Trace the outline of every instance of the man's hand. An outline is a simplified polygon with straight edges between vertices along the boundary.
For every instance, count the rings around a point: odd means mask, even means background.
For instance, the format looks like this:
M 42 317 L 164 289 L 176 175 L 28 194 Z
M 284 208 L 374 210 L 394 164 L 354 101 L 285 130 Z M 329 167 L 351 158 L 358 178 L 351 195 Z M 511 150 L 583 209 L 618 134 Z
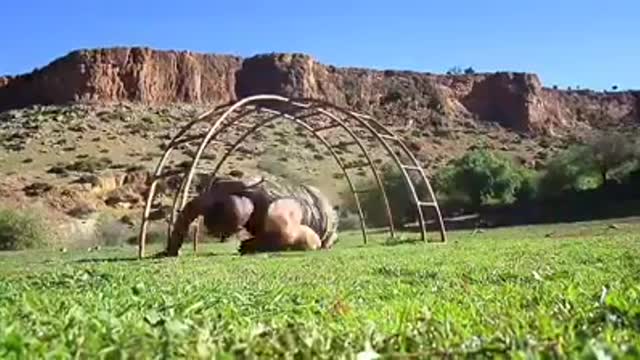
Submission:
M 179 255 L 176 251 L 176 253 L 171 253 L 167 250 L 166 249 L 159 252 L 152 256 L 153 259 L 157 259 L 171 257 L 176 257 Z

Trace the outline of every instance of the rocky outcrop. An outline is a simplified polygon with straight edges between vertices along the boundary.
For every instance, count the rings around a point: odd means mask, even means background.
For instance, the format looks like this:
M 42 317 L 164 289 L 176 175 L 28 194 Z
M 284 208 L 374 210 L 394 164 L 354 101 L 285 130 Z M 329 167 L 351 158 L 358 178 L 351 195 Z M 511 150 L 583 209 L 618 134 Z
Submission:
M 147 48 L 113 48 L 75 51 L 32 73 L 15 77 L 0 78 L 0 110 L 39 104 L 62 104 L 72 102 L 113 102 L 130 101 L 151 104 L 178 102 L 220 104 L 258 93 L 274 93 L 288 96 L 318 98 L 366 112 L 393 122 L 441 123 L 457 117 L 496 122 L 514 130 L 548 134 L 576 126 L 608 126 L 612 124 L 639 123 L 639 92 L 602 93 L 578 91 L 563 91 L 544 88 L 536 74 L 506 73 L 459 75 L 438 75 L 406 71 L 382 71 L 352 68 L 338 68 L 321 64 L 305 54 L 264 54 L 245 59 L 231 56 L 170 51 L 158 51 Z
M 32 73 L 10 78 L 0 81 L 0 109 L 28 106 L 34 104 L 62 104 L 72 102 L 105 102 L 132 101 L 148 103 L 230 101 L 234 99 L 235 73 L 241 64 L 241 59 L 236 57 L 169 51 L 156 51 L 146 48 L 115 48 L 107 49 L 75 51 Z
M 599 128 L 607 128 L 632 124 L 640 124 L 640 91 L 610 92 L 598 92 L 586 90 L 574 91 L 563 91 L 545 88 L 540 97 L 545 105 L 545 111 L 559 119 L 569 120 L 565 125 L 575 124 Z
M 312 58 L 303 54 L 265 54 L 246 59 L 237 74 L 235 92 L 239 98 L 262 93 L 270 93 L 281 94 L 293 97 L 310 97 L 331 98 L 338 92 L 336 88 L 324 90 L 323 85 L 332 83 L 335 79 L 330 79 L 329 74 L 325 67 L 316 63 Z
M 477 114 L 481 119 L 490 119 L 504 125 L 520 130 L 529 130 L 540 122 L 538 115 L 543 105 L 539 100 L 542 86 L 537 76 L 531 74 L 517 73 L 499 73 L 476 80 L 473 84 L 470 91 L 461 99 L 463 103 L 471 113 Z

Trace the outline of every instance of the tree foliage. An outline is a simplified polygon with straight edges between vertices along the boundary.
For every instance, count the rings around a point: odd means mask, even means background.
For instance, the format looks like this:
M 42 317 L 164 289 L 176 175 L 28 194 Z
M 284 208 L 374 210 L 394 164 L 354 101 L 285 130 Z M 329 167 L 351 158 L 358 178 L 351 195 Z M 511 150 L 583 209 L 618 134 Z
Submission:
M 438 187 L 448 194 L 461 193 L 467 197 L 472 207 L 477 207 L 492 201 L 505 202 L 513 201 L 525 178 L 525 174 L 521 168 L 508 158 L 499 154 L 484 150 L 474 150 L 455 160 L 437 176 L 436 183 Z
M 539 184 L 539 189 L 542 196 L 551 196 L 566 191 L 580 190 L 584 186 L 581 186 L 581 179 L 587 178 L 591 174 L 591 170 L 584 162 L 584 153 L 582 148 L 574 146 L 559 154 L 552 158 L 545 166 Z
M 563 152 L 557 155 L 546 164 L 540 183 L 540 190 L 544 196 L 548 196 L 567 191 L 578 191 L 599 186 L 606 186 L 615 174 L 623 172 L 623 176 L 629 174 L 637 163 L 638 153 L 635 141 L 624 135 L 616 133 L 612 134 L 604 134 L 590 138 L 585 144 L 572 146 Z
M 640 182 L 640 164 L 636 145 L 632 140 L 621 135 L 612 134 L 593 138 L 583 145 L 575 145 L 556 155 L 539 171 L 528 169 L 502 154 L 483 149 L 473 150 L 450 162 L 448 166 L 440 170 L 430 179 L 441 207 L 452 208 L 476 209 L 484 205 L 493 204 L 507 204 L 516 201 L 525 203 L 555 196 L 567 191 L 579 191 L 598 187 L 616 178 L 620 179 L 624 177 L 628 182 Z M 406 186 L 404 177 L 394 164 L 384 166 L 381 173 L 396 228 L 410 221 L 415 221 L 415 204 Z M 368 226 L 387 226 L 386 210 L 380 192 L 375 192 L 360 194 L 359 198 Z M 425 185 L 420 181 L 415 181 L 420 199 L 429 200 L 428 193 Z M 353 213 L 357 210 L 350 193 L 346 199 L 346 210 Z M 377 188 L 376 182 L 371 179 L 366 184 L 358 184 L 357 188 Z
M 611 173 L 625 166 L 635 162 L 638 155 L 637 146 L 635 140 L 625 135 L 617 133 L 605 134 L 591 138 L 583 149 L 582 158 L 586 168 L 598 173 L 601 177 L 601 184 L 607 185 Z

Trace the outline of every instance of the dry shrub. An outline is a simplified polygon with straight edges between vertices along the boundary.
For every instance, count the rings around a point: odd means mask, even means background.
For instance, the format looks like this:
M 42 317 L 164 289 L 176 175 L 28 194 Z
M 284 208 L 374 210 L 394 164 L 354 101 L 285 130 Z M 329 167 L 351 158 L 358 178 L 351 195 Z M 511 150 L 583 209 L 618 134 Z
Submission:
M 38 212 L 27 210 L 20 210 L 16 209 L 2 208 L 0 211 L 0 250 L 21 250 L 35 248 L 44 247 L 49 243 L 50 227 L 46 220 Z
M 95 228 L 95 243 L 105 246 L 121 246 L 135 233 L 133 228 L 130 225 L 126 224 L 114 216 L 106 213 L 103 213 L 98 217 Z

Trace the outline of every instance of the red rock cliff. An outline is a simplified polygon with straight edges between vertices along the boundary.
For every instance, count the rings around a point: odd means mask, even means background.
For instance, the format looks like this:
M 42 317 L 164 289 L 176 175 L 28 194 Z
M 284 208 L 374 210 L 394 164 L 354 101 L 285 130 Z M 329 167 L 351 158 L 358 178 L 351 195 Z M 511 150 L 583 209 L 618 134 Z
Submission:
M 39 104 L 60 104 L 79 101 L 113 102 L 118 101 L 132 101 L 152 104 L 174 102 L 219 104 L 257 93 L 274 93 L 288 96 L 320 98 L 397 121 L 442 122 L 453 116 L 472 117 L 480 120 L 493 121 L 516 130 L 549 133 L 555 130 L 578 125 L 598 126 L 632 122 L 638 123 L 640 100 L 639 92 L 602 93 L 552 90 L 544 88 L 536 75 L 523 73 L 502 73 L 452 76 L 403 71 L 384 71 L 326 66 L 303 54 L 266 54 L 244 59 L 230 56 L 169 51 L 158 51 L 146 48 L 113 48 L 75 51 L 32 73 L 15 77 L 0 78 L 0 110 Z
M 32 73 L 12 78 L 4 78 L 5 86 L 0 80 L 0 109 L 26 106 L 34 104 L 60 104 L 79 101 L 136 101 L 148 103 L 185 102 L 229 101 L 234 99 L 235 73 L 240 67 L 241 59 L 236 57 L 168 51 L 156 51 L 146 48 L 114 48 L 112 49 L 84 50 L 73 52 Z

